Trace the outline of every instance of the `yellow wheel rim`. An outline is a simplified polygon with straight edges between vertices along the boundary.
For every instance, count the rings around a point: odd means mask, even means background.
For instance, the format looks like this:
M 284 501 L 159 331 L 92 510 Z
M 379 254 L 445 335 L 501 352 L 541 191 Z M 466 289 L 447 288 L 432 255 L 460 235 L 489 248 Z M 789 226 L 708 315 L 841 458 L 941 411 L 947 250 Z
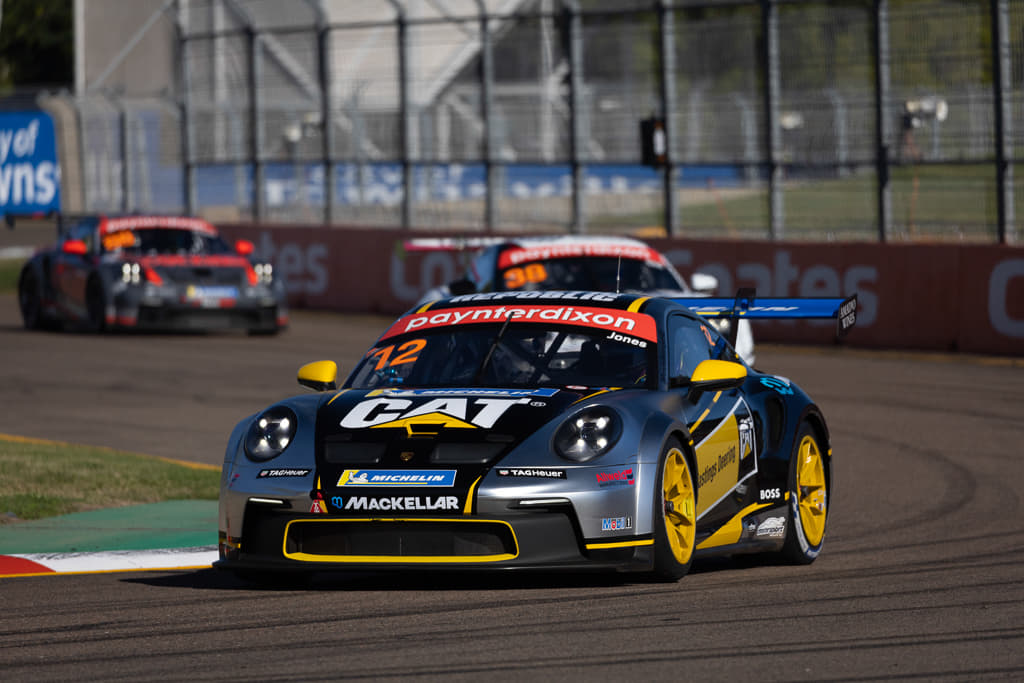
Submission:
M 681 564 L 688 564 L 694 549 L 696 523 L 695 506 L 695 493 L 688 463 L 683 453 L 677 448 L 672 448 L 666 456 L 663 471 L 663 512 L 665 529 L 669 545 L 676 560 Z
M 800 520 L 807 542 L 812 546 L 820 545 L 824 534 L 827 508 L 826 484 L 822 456 L 814 437 L 807 435 L 801 440 L 798 451 L 797 491 Z

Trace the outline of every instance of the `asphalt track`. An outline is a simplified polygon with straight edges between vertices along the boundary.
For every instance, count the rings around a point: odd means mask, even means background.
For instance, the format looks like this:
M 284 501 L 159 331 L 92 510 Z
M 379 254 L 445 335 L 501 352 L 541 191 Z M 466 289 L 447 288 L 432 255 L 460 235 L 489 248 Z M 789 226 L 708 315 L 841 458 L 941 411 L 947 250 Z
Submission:
M 824 552 L 810 567 L 790 567 L 749 560 L 700 564 L 678 584 L 646 584 L 619 577 L 567 575 L 354 575 L 321 577 L 308 586 L 260 590 L 212 570 L 121 572 L 0 579 L 0 678 L 6 681 L 95 680 L 308 680 L 312 679 L 437 680 L 641 680 L 1023 680 L 1024 674 L 1024 493 L 1020 447 L 1024 440 L 1024 369 L 1020 361 L 761 347 L 758 364 L 799 381 L 821 404 L 833 427 L 836 479 Z M 97 445 L 209 464 L 219 464 L 231 424 L 275 399 L 299 391 L 294 372 L 304 362 L 330 358 L 347 369 L 387 322 L 380 318 L 298 313 L 289 332 L 278 337 L 33 334 L 21 330 L 12 297 L 0 297 L 0 433 Z

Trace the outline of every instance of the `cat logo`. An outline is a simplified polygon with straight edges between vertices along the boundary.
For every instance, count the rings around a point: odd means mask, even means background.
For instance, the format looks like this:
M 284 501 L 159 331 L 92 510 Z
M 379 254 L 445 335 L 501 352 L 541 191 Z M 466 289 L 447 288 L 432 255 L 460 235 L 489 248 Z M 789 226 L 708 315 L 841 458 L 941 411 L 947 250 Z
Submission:
M 409 436 L 434 436 L 442 429 L 460 429 L 491 428 L 512 405 L 529 403 L 529 398 L 514 399 L 482 397 L 450 397 L 438 398 L 417 404 L 411 399 L 378 397 L 360 402 L 342 419 L 340 425 L 349 429 L 372 428 L 404 428 Z

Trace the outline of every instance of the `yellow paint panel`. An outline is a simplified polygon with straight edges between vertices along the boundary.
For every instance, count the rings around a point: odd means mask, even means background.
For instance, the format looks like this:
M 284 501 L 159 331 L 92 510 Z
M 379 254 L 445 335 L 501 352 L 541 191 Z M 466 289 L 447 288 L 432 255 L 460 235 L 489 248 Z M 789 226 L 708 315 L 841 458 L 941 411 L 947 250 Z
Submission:
M 595 543 L 585 544 L 586 550 L 605 549 L 628 547 L 648 546 L 654 544 L 653 539 L 647 539 L 643 540 L 629 541 L 619 542 Z
M 697 545 L 697 549 L 703 549 L 737 543 L 740 539 L 743 528 L 743 520 L 747 515 L 767 507 L 771 504 L 766 503 L 764 504 L 753 504 L 745 508 L 727 522 L 713 534 Z
M 735 486 L 738 478 L 739 460 L 737 450 L 739 431 L 735 414 L 730 414 L 716 429 L 695 447 L 697 464 L 696 473 L 698 489 L 698 501 L 697 514 L 698 518 L 711 506 L 715 504 Z

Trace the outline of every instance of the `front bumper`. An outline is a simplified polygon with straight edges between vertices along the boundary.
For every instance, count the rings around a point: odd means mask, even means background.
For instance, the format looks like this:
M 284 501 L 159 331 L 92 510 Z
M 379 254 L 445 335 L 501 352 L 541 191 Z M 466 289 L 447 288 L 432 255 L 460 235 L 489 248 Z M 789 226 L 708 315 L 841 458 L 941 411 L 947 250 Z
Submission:
M 338 517 L 307 513 L 249 502 L 246 507 L 241 538 L 233 538 L 221 531 L 217 568 L 235 570 L 296 571 L 465 569 L 480 570 L 540 569 L 641 571 L 650 569 L 653 540 L 632 536 L 589 546 L 584 540 L 573 508 L 569 501 L 531 510 L 515 509 L 512 499 L 503 506 L 492 505 L 478 515 L 423 517 Z

